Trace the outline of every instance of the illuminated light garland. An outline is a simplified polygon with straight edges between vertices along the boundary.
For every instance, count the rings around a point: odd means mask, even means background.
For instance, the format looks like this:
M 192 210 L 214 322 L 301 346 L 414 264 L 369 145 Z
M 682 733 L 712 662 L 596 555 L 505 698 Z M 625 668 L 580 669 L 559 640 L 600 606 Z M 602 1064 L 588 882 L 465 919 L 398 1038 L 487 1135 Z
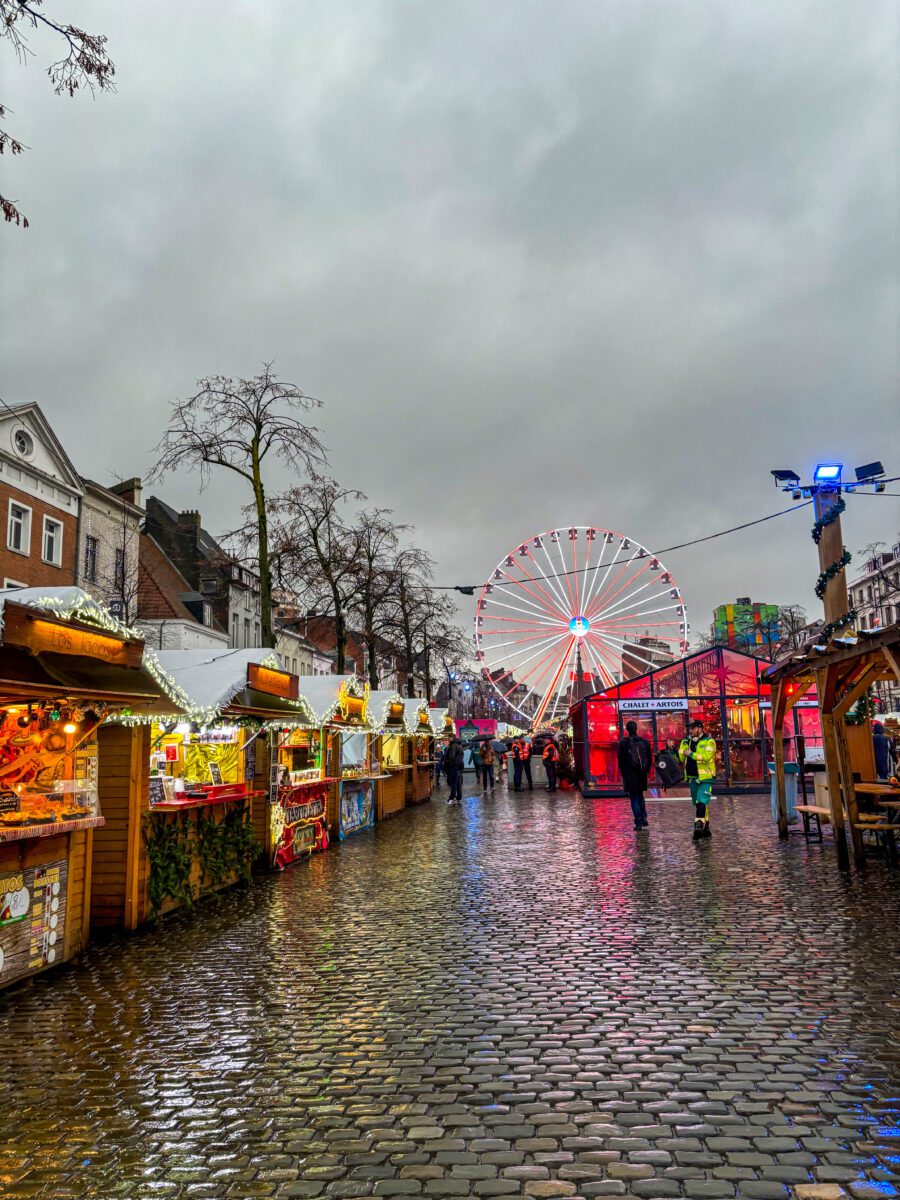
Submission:
M 78 620 L 124 639 L 145 641 L 143 633 L 135 627 L 126 624 L 100 605 L 87 593 L 78 588 L 62 589 L 63 595 L 41 595 L 23 598 L 20 593 L 15 601 L 48 612 L 62 620 Z M 145 644 L 142 661 L 163 694 L 180 706 L 185 705 L 189 707 L 191 703 L 187 694 L 164 670 L 154 654 Z M 2 611 L 0 611 L 0 632 L 2 632 Z M 122 713 L 126 714 L 130 711 L 123 708 Z

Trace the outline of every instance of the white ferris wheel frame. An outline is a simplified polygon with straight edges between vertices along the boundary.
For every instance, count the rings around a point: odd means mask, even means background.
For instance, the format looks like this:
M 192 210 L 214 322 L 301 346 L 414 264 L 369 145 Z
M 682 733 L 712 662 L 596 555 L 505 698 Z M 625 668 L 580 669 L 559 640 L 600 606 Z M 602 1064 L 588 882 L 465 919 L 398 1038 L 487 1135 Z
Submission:
M 563 694 L 556 689 L 565 668 L 578 662 L 583 648 L 582 664 L 607 687 L 616 685 L 613 667 L 617 657 L 620 676 L 623 653 L 649 671 L 661 665 L 641 655 L 639 646 L 627 642 L 628 629 L 640 627 L 686 652 L 689 627 L 686 607 L 678 585 L 659 557 L 628 535 L 596 526 L 576 525 L 533 534 L 501 559 L 479 594 L 474 617 L 476 658 L 491 688 L 514 710 L 537 726 L 553 700 L 552 722 Z M 491 662 L 487 656 L 512 645 L 523 646 L 507 657 L 529 655 L 511 667 L 502 658 Z M 542 673 L 523 696 L 514 695 L 542 667 Z M 600 538 L 602 546 L 598 562 L 591 564 L 591 547 Z M 580 534 L 587 548 L 582 563 L 577 560 Z M 638 587 L 630 588 L 645 571 L 649 577 Z M 679 630 L 678 636 L 657 633 L 662 628 Z M 567 563 L 563 547 L 571 544 L 571 564 Z M 496 616 L 485 611 L 490 605 L 505 612 Z M 494 597 L 499 588 L 509 589 L 502 600 Z M 538 705 L 533 711 L 525 706 L 534 696 Z M 643 566 L 629 575 L 629 568 L 646 559 Z M 494 640 L 509 633 L 513 637 L 508 643 Z M 606 547 L 616 545 L 611 558 L 606 560 Z M 491 673 L 501 667 L 507 667 L 497 678 Z M 678 620 L 661 619 L 674 611 Z M 556 547 L 557 565 L 548 547 Z M 534 663 L 519 679 L 515 674 Z M 544 564 L 539 563 L 535 552 L 543 553 Z M 486 620 L 498 627 L 485 629 Z M 524 563 L 533 564 L 534 575 Z M 510 573 L 518 566 L 519 577 Z M 656 620 L 640 621 L 642 615 Z M 645 610 L 647 601 L 655 606 Z

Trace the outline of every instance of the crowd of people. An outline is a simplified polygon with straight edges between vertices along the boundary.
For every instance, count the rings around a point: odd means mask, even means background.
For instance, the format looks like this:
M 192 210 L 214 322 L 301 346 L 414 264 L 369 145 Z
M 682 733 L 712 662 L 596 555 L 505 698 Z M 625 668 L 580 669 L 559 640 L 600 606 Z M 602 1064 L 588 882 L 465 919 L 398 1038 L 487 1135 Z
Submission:
M 629 798 L 636 832 L 647 830 L 649 825 L 645 796 L 651 769 L 655 770 L 656 780 L 664 789 L 687 786 L 694 812 L 693 838 L 699 840 L 711 838 L 710 811 L 716 768 L 716 743 L 699 718 L 689 724 L 687 735 L 679 743 L 672 739 L 655 756 L 650 739 L 639 734 L 637 722 L 630 719 L 625 726 L 625 735 L 617 745 L 617 761 L 623 787 Z M 435 779 L 439 783 L 443 773 L 449 785 L 448 805 L 458 804 L 461 800 L 466 748 L 470 751 L 471 763 L 483 794 L 494 793 L 497 779 L 507 779 L 507 760 L 512 759 L 512 791 L 534 790 L 532 759 L 538 753 L 543 762 L 547 782 L 545 790 L 549 793 L 557 792 L 560 748 L 554 736 L 542 736 L 536 740 L 521 734 L 508 742 L 490 738 L 479 739 L 464 746 L 459 738 L 455 737 L 441 744 L 436 752 Z M 886 733 L 883 723 L 875 721 L 873 725 L 873 745 L 878 779 L 884 780 L 900 772 L 900 740 L 893 729 Z
M 442 774 L 446 776 L 449 789 L 448 805 L 458 804 L 461 800 L 466 751 L 470 753 L 470 763 L 483 794 L 494 794 L 497 780 L 506 781 L 508 760 L 512 762 L 512 790 L 517 792 L 525 790 L 533 791 L 532 758 L 538 753 L 543 763 L 547 782 L 545 790 L 552 794 L 558 790 L 558 769 L 560 761 L 560 749 L 554 737 L 544 736 L 538 741 L 522 734 L 508 742 L 487 737 L 464 744 L 458 736 L 439 744 L 436 752 L 435 781 L 440 784 Z

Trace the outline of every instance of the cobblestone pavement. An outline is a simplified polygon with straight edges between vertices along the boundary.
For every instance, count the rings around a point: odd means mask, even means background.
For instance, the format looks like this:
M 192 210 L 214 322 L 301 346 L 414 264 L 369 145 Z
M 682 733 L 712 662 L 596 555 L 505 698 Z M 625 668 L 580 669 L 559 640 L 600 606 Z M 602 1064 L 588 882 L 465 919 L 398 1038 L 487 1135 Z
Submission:
M 650 833 L 634 835 L 627 803 L 498 794 L 496 800 L 467 799 L 459 809 L 437 802 L 408 812 L 310 862 L 168 922 L 158 930 L 94 948 L 80 964 L 0 997 L 0 1196 L 11 1197 L 513 1196 L 768 1197 L 890 1197 L 900 1161 L 897 966 L 897 876 L 874 863 L 864 879 L 839 877 L 831 848 L 778 843 L 764 799 L 716 800 L 712 842 L 692 844 L 690 810 L 684 802 L 650 804 Z

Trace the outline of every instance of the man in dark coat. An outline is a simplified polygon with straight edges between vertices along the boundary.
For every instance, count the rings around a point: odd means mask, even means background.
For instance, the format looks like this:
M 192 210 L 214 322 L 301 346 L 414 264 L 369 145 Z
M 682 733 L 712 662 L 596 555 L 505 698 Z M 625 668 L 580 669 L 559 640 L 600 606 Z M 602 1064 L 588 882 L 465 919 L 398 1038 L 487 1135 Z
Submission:
M 634 820 L 634 829 L 638 831 L 648 827 L 647 813 L 644 795 L 648 780 L 648 775 L 652 760 L 652 746 L 648 739 L 638 736 L 636 721 L 631 720 L 626 723 L 626 736 L 618 742 L 617 757 L 624 788 L 630 799 Z
M 877 721 L 872 724 L 874 754 L 876 769 L 876 775 L 879 780 L 887 780 L 890 775 L 890 743 L 885 734 L 884 725 Z
M 445 756 L 444 765 L 448 781 L 450 794 L 447 803 L 451 805 L 461 802 L 462 794 L 462 780 L 464 761 L 464 752 L 461 740 L 455 737 L 450 743 Z

